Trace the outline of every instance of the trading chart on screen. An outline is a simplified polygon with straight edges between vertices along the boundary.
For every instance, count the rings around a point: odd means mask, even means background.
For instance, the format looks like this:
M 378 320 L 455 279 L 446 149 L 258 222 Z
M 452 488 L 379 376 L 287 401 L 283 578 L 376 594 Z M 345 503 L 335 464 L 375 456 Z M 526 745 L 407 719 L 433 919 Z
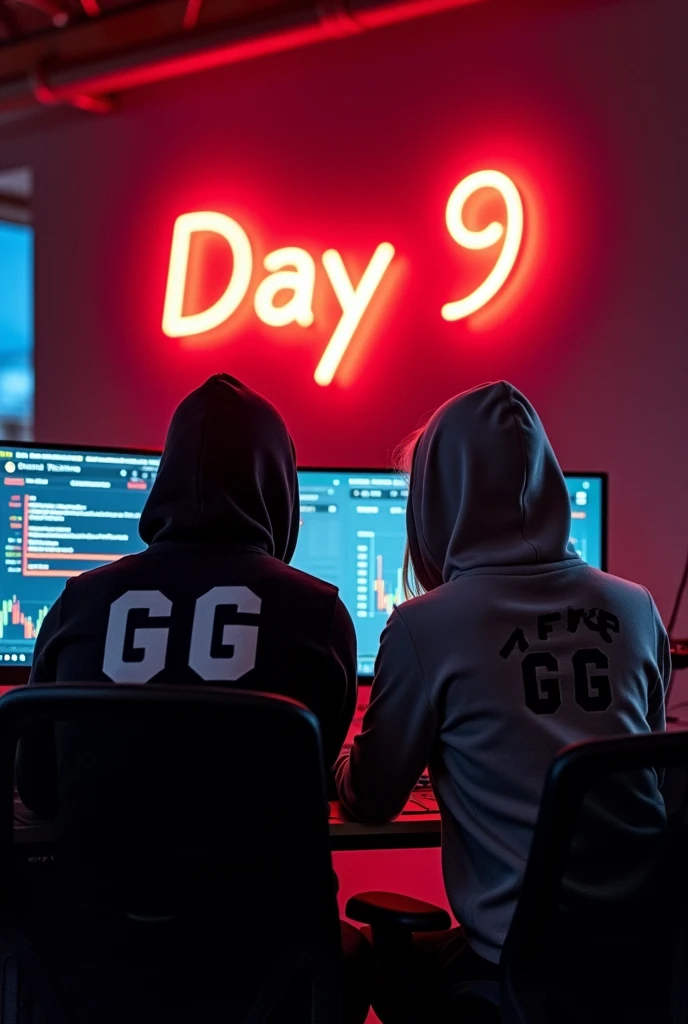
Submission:
M 0 441 L 0 473 L 2 481 L 0 496 L 0 537 L 3 553 L 0 575 L 0 664 L 30 664 L 36 637 L 47 612 L 62 591 L 67 580 L 87 570 L 113 561 L 143 548 L 137 531 L 142 508 L 157 472 L 159 455 L 124 451 L 48 448 L 31 445 L 10 446 Z
M 405 512 L 409 486 L 403 476 L 366 470 L 332 470 L 305 469 L 299 471 L 301 510 L 301 529 L 292 565 L 335 584 L 354 621 L 357 634 L 359 675 L 372 675 L 381 631 L 394 608 L 404 601 L 402 567 L 406 535 Z M 603 567 L 603 480 L 594 474 L 589 477 L 566 475 L 572 510 L 571 543 L 580 556 L 596 567 Z

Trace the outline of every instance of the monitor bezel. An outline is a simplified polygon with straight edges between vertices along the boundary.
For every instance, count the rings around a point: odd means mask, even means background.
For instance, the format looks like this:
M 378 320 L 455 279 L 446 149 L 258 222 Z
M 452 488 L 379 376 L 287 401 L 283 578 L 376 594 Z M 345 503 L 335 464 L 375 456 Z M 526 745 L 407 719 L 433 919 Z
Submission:
M 609 475 L 607 471 L 587 471 L 563 470 L 565 477 L 579 477 L 591 479 L 599 479 L 601 483 L 601 501 L 602 523 L 601 554 L 601 571 L 608 572 L 608 493 Z
M 601 571 L 608 572 L 608 487 L 609 475 L 607 471 L 591 471 L 561 470 L 566 477 L 578 477 L 601 480 L 601 506 L 602 526 L 601 549 Z M 297 472 L 310 472 L 333 473 L 368 475 L 392 475 L 398 477 L 408 476 L 402 471 L 389 468 L 371 467 L 330 466 L 319 467 L 313 466 L 297 466 Z
M 52 449 L 58 451 L 97 452 L 161 457 L 163 449 L 132 446 L 102 445 L 41 442 L 37 441 L 8 441 L 0 440 L 0 448 Z M 564 470 L 566 476 L 599 479 L 601 483 L 602 529 L 601 548 L 601 570 L 608 572 L 608 487 L 609 475 L 607 471 L 590 471 Z M 365 475 L 375 474 L 401 477 L 405 476 L 404 472 L 387 467 L 325 466 L 299 466 L 297 472 L 343 473 Z M 28 680 L 32 666 L 24 667 L 0 664 L 0 686 L 11 686 L 25 684 Z M 361 677 L 366 680 L 373 677 Z
M 0 439 L 0 449 L 7 447 L 16 449 L 20 448 L 64 451 L 87 452 L 102 452 L 110 454 L 128 454 L 161 457 L 163 449 L 132 446 L 102 445 L 83 444 L 55 443 L 33 441 L 11 441 Z
M 0 449 L 23 449 L 65 451 L 129 455 L 136 455 L 158 457 L 162 456 L 162 449 L 125 446 L 56 443 L 16 440 L 0 440 Z M 23 685 L 27 683 L 33 665 L 23 666 L 0 663 L 0 687 Z

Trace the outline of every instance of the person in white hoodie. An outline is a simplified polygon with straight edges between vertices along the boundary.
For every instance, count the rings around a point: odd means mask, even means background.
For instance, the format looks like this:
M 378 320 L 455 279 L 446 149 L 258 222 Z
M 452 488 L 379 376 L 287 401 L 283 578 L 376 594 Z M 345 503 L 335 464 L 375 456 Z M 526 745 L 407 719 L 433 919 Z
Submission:
M 441 812 L 443 874 L 449 901 L 460 928 L 441 935 L 419 937 L 414 946 L 414 964 L 404 964 L 397 993 L 384 990 L 374 1005 L 384 1022 L 441 1019 L 441 1009 L 467 980 L 497 979 L 500 954 L 515 908 L 527 860 L 547 768 L 561 747 L 576 741 L 619 734 L 640 734 L 665 728 L 665 695 L 671 673 L 668 639 L 653 599 L 645 588 L 589 567 L 570 547 L 570 501 L 565 481 L 540 419 L 528 400 L 511 384 L 489 383 L 453 398 L 435 412 L 413 446 L 407 512 L 408 554 L 417 596 L 394 610 L 382 635 L 371 697 L 361 732 L 336 767 L 339 796 L 349 813 L 363 822 L 389 821 L 400 811 L 427 765 Z M 627 839 L 662 829 L 665 814 L 656 774 L 646 773 L 604 820 Z

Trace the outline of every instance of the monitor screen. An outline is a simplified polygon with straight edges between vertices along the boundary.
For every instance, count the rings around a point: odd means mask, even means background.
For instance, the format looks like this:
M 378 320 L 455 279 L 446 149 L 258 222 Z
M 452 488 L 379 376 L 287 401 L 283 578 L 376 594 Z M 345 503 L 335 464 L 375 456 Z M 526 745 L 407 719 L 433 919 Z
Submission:
M 0 437 L 30 437 L 33 432 L 34 392 L 34 256 L 34 229 L 30 224 L 11 222 L 0 218 L 0 355 Z M 0 172 L 0 206 L 8 210 L 4 188 L 17 183 L 22 172 Z M 21 217 L 28 213 L 23 203 L 19 206 L 9 205 L 9 215 L 18 210 Z
M 126 449 L 49 446 L 0 442 L 0 468 L 3 489 L 0 527 L 4 556 L 0 574 L 0 664 L 3 682 L 23 682 L 33 658 L 33 648 L 42 620 L 70 577 L 143 548 L 137 531 L 140 515 L 160 462 L 160 453 Z M 336 584 L 357 628 L 359 675 L 372 676 L 381 629 L 395 605 L 403 601 L 401 567 L 405 535 L 406 480 L 402 476 L 370 470 L 303 470 L 299 470 L 302 526 L 292 565 Z M 577 551 L 591 564 L 605 569 L 605 477 L 599 474 L 566 475 L 572 504 L 572 540 Z
M 160 461 L 160 454 L 131 450 L 72 448 L 0 442 L 0 470 L 3 490 L 0 523 L 0 535 L 4 552 L 0 590 L 0 665 L 20 668 L 31 664 L 35 639 L 44 617 L 61 592 L 67 579 L 84 571 L 144 548 L 137 531 L 139 518 Z
M 408 492 L 406 479 L 402 476 L 375 470 L 348 470 L 301 469 L 299 473 L 301 509 L 301 530 L 292 565 L 335 584 L 355 623 L 358 646 L 358 669 L 361 676 L 372 676 L 381 630 L 393 608 L 403 601 L 402 562 L 405 539 L 405 509 Z M 605 536 L 606 478 L 601 474 L 566 474 L 572 509 L 571 542 L 580 556 L 596 568 L 605 568 Z

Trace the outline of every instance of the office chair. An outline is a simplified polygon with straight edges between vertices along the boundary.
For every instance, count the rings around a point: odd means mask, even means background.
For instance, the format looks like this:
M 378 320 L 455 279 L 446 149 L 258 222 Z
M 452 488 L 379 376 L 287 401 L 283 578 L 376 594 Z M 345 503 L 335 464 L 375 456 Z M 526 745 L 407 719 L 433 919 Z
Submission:
M 221 1020 L 230 1024 L 300 1021 L 327 1024 L 340 1020 L 340 932 L 329 844 L 324 774 L 317 721 L 306 708 L 286 698 L 231 690 L 147 686 L 83 685 L 19 689 L 0 700 L 0 939 L 3 1021 L 92 1022 L 177 1022 Z M 14 752 L 20 734 L 54 722 L 58 765 L 54 876 L 29 902 L 17 899 L 12 817 Z
M 666 826 L 638 832 L 640 863 L 628 849 L 628 841 L 617 845 L 612 838 L 615 823 L 603 813 L 605 787 L 614 787 L 628 773 L 642 785 L 643 772 L 684 771 L 688 763 L 688 731 L 586 742 L 565 748 L 554 761 L 547 775 L 532 846 L 516 910 L 502 954 L 499 998 L 479 984 L 475 994 L 484 1001 L 477 1019 L 514 1024 L 684 1024 L 688 1019 L 688 800 L 684 799 L 673 808 Z M 437 931 L 448 927 L 448 918 L 440 908 L 384 893 L 363 893 L 348 901 L 347 916 L 370 925 L 377 950 L 384 955 L 385 946 L 408 942 L 412 931 Z M 594 851 L 577 844 L 577 829 L 590 814 L 597 826 Z M 462 997 L 442 1018 L 464 1024 L 473 1022 Z M 591 889 L 569 889 L 565 880 L 583 865 Z M 626 819 L 631 822 L 635 811 L 629 804 Z M 591 818 L 587 818 L 586 836 L 590 837 Z

